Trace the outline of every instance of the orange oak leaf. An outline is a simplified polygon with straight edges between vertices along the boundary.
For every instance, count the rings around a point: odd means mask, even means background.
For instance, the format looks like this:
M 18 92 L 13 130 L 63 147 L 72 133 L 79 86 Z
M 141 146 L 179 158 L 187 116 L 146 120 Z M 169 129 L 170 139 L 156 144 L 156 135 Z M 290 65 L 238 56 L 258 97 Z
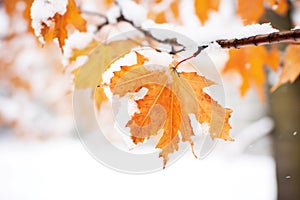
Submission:
M 223 70 L 223 74 L 231 71 L 239 73 L 242 79 L 242 83 L 240 87 L 240 92 L 241 96 L 245 96 L 246 92 L 249 90 L 251 85 L 254 84 L 257 90 L 261 100 L 263 101 L 265 97 L 263 87 L 263 83 L 264 85 L 266 79 L 265 76 L 264 68 L 263 68 L 265 64 L 269 65 L 273 69 L 277 69 L 279 65 L 279 58 L 280 58 L 278 50 L 274 47 L 269 53 L 263 46 L 255 46 L 251 47 L 247 47 L 240 49 L 233 49 L 229 50 L 229 59 L 226 64 Z
M 102 44 L 98 41 L 98 45 L 92 44 L 92 46 L 96 46 L 93 50 L 88 44 L 87 49 L 83 49 L 79 54 L 84 54 L 90 51 L 87 62 L 72 72 L 75 76 L 74 81 L 76 89 L 88 89 L 88 88 L 93 90 L 93 99 L 95 99 L 95 104 L 98 109 L 107 99 L 102 86 L 102 75 L 110 66 L 110 64 L 114 62 L 117 58 L 121 57 L 131 51 L 132 48 L 136 47 L 136 43 L 130 40 L 117 40 L 106 44 Z
M 65 43 L 65 39 L 69 38 L 68 37 L 68 34 L 67 27 L 69 24 L 73 25 L 76 29 L 83 32 L 87 30 L 86 27 L 86 21 L 82 18 L 80 10 L 78 9 L 74 0 L 68 0 L 66 11 L 63 15 L 56 13 L 52 19 L 54 23 L 54 27 L 49 27 L 45 24 L 42 25 L 41 35 L 44 37 L 45 41 L 54 40 L 52 39 L 57 38 L 61 49 L 63 52 L 63 47 Z
M 198 17 L 202 24 L 208 19 L 208 16 L 211 11 L 218 11 L 220 2 L 220 0 L 195 0 L 194 3 L 194 5 L 197 17 Z
M 288 9 L 288 4 L 287 0 L 238 0 L 237 7 L 237 14 L 241 17 L 244 22 L 244 24 L 249 24 L 258 22 L 258 20 L 262 17 L 265 12 L 265 2 L 269 4 L 269 7 L 277 13 L 281 15 L 285 15 Z
M 190 114 L 194 115 L 199 123 L 207 123 L 210 128 L 210 133 L 212 138 L 221 138 L 225 140 L 234 141 L 229 135 L 230 126 L 228 122 L 230 116 L 231 110 L 222 107 L 207 94 L 202 89 L 215 83 L 199 75 L 195 72 L 178 72 L 173 68 L 153 66 L 145 67 L 138 60 L 136 65 L 128 66 L 123 66 L 120 71 L 114 72 L 114 76 L 111 80 L 110 87 L 114 95 L 118 95 L 121 97 L 129 93 L 139 92 L 141 88 L 147 88 L 148 92 L 142 99 L 136 100 L 139 112 L 134 114 L 128 122 L 126 126 L 130 128 L 132 141 L 137 144 L 144 141 L 150 137 L 156 135 L 163 129 L 163 133 L 155 147 L 162 149 L 159 156 L 163 157 L 164 167 L 168 160 L 168 154 L 172 153 L 178 149 L 178 145 L 180 141 L 179 134 L 181 135 L 181 141 L 190 143 L 192 148 L 194 144 L 192 138 L 194 131 L 191 124 Z M 145 58 L 140 59 L 145 61 Z
M 292 83 L 299 77 L 300 73 L 300 66 L 299 68 L 300 62 L 300 56 L 299 58 L 300 52 L 300 46 L 298 45 L 289 45 L 286 50 L 284 58 L 284 65 L 278 81 L 271 89 L 272 93 L 274 91 L 283 84 L 288 82 Z

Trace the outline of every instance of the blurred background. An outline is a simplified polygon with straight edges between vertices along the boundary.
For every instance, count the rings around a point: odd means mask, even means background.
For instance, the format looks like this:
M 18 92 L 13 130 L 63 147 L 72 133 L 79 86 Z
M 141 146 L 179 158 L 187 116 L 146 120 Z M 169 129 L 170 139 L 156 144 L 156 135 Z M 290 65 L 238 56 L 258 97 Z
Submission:
M 264 200 L 279 199 L 300 199 L 300 122 L 300 81 L 282 86 L 273 93 L 269 92 L 270 85 L 274 84 L 274 77 L 279 75 L 268 71 L 268 83 L 265 87 L 267 97 L 265 102 L 261 102 L 255 89 L 251 89 L 245 97 L 240 97 L 238 83 L 239 77 L 235 74 L 223 76 L 226 99 L 226 106 L 233 110 L 231 122 L 233 135 L 235 142 L 231 143 L 220 141 L 212 153 L 204 160 L 196 160 L 189 151 L 176 163 L 164 170 L 151 174 L 136 176 L 116 172 L 100 164 L 87 152 L 77 137 L 72 108 L 73 81 L 72 68 L 66 64 L 66 57 L 59 48 L 56 41 L 43 45 L 39 42 L 26 18 L 30 13 L 28 9 L 29 0 L 1 0 L 0 5 L 0 167 L 0 199 L 6 200 L 63 199 L 99 199 L 103 198 L 114 199 L 118 198 L 145 199 L 163 198 L 216 199 L 260 199 Z M 268 9 L 259 22 L 271 22 L 274 27 L 281 30 L 292 29 L 300 20 L 296 10 L 300 7 L 299 2 L 291 1 L 289 11 L 284 15 L 279 15 Z M 218 22 L 220 30 L 237 20 L 232 9 L 234 2 L 221 1 L 220 13 L 230 13 L 230 17 L 225 18 L 213 11 L 206 25 L 198 25 L 205 30 Z M 112 6 L 111 1 L 81 0 L 77 4 L 88 10 L 104 13 Z M 228 57 L 227 53 L 211 52 L 218 69 L 223 67 Z M 167 19 L 174 17 L 167 14 L 162 18 L 159 13 L 152 10 L 153 21 L 172 23 Z M 175 1 L 184 12 L 188 10 L 181 1 Z M 185 26 L 186 13 L 181 14 L 181 26 Z M 94 31 L 96 25 L 91 23 L 89 30 Z M 154 8 L 162 10 L 164 3 Z M 100 38 L 108 32 L 97 33 Z M 279 48 L 284 51 L 285 43 Z M 189 3 L 193 6 L 193 1 L 184 1 Z

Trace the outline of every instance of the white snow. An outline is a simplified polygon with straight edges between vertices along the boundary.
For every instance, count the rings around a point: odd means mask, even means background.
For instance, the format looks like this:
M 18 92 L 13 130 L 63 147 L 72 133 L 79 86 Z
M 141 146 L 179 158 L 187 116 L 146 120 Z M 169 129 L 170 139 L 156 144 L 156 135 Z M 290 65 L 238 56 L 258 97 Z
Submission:
M 114 7 L 110 8 L 106 14 L 108 21 L 110 24 L 113 24 L 117 22 L 117 19 L 120 15 L 120 7 L 116 6 L 112 6 Z
M 300 2 L 298 1 L 293 1 L 293 4 L 294 8 L 291 16 L 295 25 L 300 26 Z
M 269 156 L 257 156 L 246 154 L 233 158 L 222 156 L 217 152 L 203 160 L 196 160 L 189 151 L 178 161 L 164 170 L 155 173 L 143 175 L 133 175 L 123 174 L 107 168 L 100 164 L 89 155 L 78 140 L 68 138 L 62 139 L 53 139 L 45 141 L 28 141 L 2 135 L 0 142 L 0 199 L 19 200 L 48 200 L 52 199 L 61 200 L 70 199 L 74 200 L 115 199 L 147 200 L 160 199 L 180 199 L 241 200 L 250 200 L 257 199 L 272 200 L 276 199 L 275 161 Z
M 151 174 L 139 176 L 132 176 L 118 173 L 104 167 L 91 158 L 79 142 L 73 138 L 54 137 L 44 141 L 29 140 L 13 137 L 16 127 L 10 127 L 9 136 L 5 135 L 1 129 L 0 136 L 0 199 L 31 199 L 75 199 L 181 199 L 257 199 L 272 200 L 276 199 L 276 177 L 274 160 L 271 155 L 256 155 L 246 154 L 244 150 L 249 147 L 256 149 L 255 141 L 259 141 L 268 134 L 273 124 L 272 120 L 266 116 L 267 105 L 261 104 L 253 88 L 244 98 L 240 98 L 238 84 L 241 77 L 231 76 L 221 76 L 224 87 L 226 106 L 234 110 L 230 122 L 233 128 L 231 132 L 236 142 L 230 143 L 219 143 L 215 151 L 207 159 L 200 161 L 196 160 L 189 152 L 176 163 L 165 170 Z M 68 135 L 73 127 L 72 114 L 70 110 L 70 101 L 65 93 L 70 85 L 70 75 L 65 75 L 54 60 L 60 61 L 61 57 L 52 55 L 51 51 L 45 51 L 35 46 L 33 37 L 20 37 L 12 41 L 9 46 L 1 46 L 0 56 L 7 63 L 14 61 L 10 69 L 30 83 L 31 91 L 26 93 L 24 90 L 7 87 L 5 80 L 1 80 L 0 112 L 2 119 L 6 125 L 17 121 L 17 132 L 23 130 L 25 136 L 47 134 L 51 136 L 57 136 L 57 132 Z M 210 12 L 208 21 L 202 26 L 194 13 L 193 1 L 180 1 L 180 17 L 182 24 L 178 25 L 164 24 L 156 24 L 151 20 L 147 20 L 147 10 L 133 1 L 125 0 L 119 0 L 124 16 L 136 25 L 146 28 L 158 28 L 172 30 L 183 34 L 192 39 L 199 45 L 206 44 L 217 39 L 229 39 L 247 37 L 259 34 L 264 34 L 278 31 L 269 24 L 244 26 L 241 19 L 235 14 L 234 2 L 222 1 L 219 12 Z M 31 10 L 32 24 L 36 35 L 40 36 L 42 22 L 50 26 L 52 17 L 57 13 L 62 14 L 66 12 L 67 0 L 34 0 Z M 65 60 L 71 55 L 71 48 L 84 48 L 93 38 L 93 30 L 89 27 L 89 33 L 82 33 L 75 31 L 66 42 L 65 49 Z M 114 23 L 119 15 L 119 10 L 116 5 L 109 10 L 96 0 L 81 1 L 82 9 L 107 14 L 110 23 Z M 204 51 L 211 59 L 217 69 L 221 69 L 228 57 L 227 52 L 222 50 L 215 43 Z M 143 54 L 152 58 L 147 64 L 159 64 L 166 67 L 173 59 L 166 56 L 162 53 L 155 55 L 144 50 Z M 107 31 L 103 34 L 105 39 L 128 28 L 128 24 L 123 24 L 107 26 Z M 104 112 L 100 119 L 103 123 L 103 127 L 110 137 L 114 134 L 111 127 L 115 126 L 113 119 L 108 119 L 109 114 Z M 130 65 L 136 63 L 136 58 L 133 53 L 116 62 L 114 70 L 118 70 L 120 65 Z M 4 12 L 0 10 L 0 26 L 4 28 L 0 30 L 1 36 L 9 28 L 10 24 Z M 25 22 L 19 19 L 12 23 L 12 32 L 26 26 Z M 299 27 L 300 13 L 298 4 L 292 17 Z M 164 1 L 156 6 L 162 10 L 171 1 Z M 129 111 L 137 111 L 135 105 L 130 104 Z M 263 146 L 264 153 L 270 151 L 269 147 Z M 111 76 L 111 71 L 106 74 L 106 82 Z M 208 126 L 202 125 L 202 131 L 206 132 Z M 7 47 L 11 49 L 9 55 L 5 51 Z M 296 130 L 290 137 L 297 135 Z M 87 57 L 81 57 L 80 63 Z M 163 68 L 151 68 L 158 71 Z M 129 121 L 123 118 L 124 123 Z M 201 65 L 201 70 L 206 67 Z M 133 98 L 138 98 L 136 93 Z
M 146 9 L 142 6 L 137 4 L 133 1 L 129 0 L 121 0 L 117 1 L 121 8 L 124 16 L 125 16 L 126 19 L 133 21 L 136 26 L 140 26 L 142 22 L 146 20 L 147 18 L 147 13 Z
M 266 34 L 279 31 L 272 27 L 270 23 L 260 24 L 255 24 L 244 26 L 242 20 L 235 14 L 235 10 L 234 3 L 226 1 L 221 1 L 220 7 L 218 12 L 211 12 L 209 19 L 203 26 L 199 21 L 199 20 L 195 15 L 193 4 L 191 1 L 182 1 L 180 5 L 180 9 L 184 14 L 180 15 L 183 25 L 163 24 L 157 24 L 150 20 L 147 20 L 142 23 L 142 27 L 147 29 L 152 28 L 158 28 L 170 30 L 175 31 L 184 35 L 192 39 L 200 45 L 203 44 L 207 44 L 218 39 L 233 39 L 238 38 L 248 37 L 260 34 Z
M 193 27 L 188 27 L 182 28 L 181 26 L 177 26 L 166 24 L 157 24 L 150 20 L 146 20 L 142 25 L 143 28 L 148 29 L 152 28 L 157 29 L 165 29 L 177 32 L 182 34 L 196 41 L 199 45 L 208 44 L 218 39 L 238 39 L 252 36 L 262 34 L 267 34 L 275 32 L 278 32 L 278 30 L 272 27 L 270 23 L 259 24 L 255 24 L 244 26 L 241 24 L 236 24 L 232 26 L 226 28 L 221 25 L 215 25 L 217 24 L 212 25 L 208 24 L 208 25 L 204 27 L 200 27 L 196 29 Z
M 0 28 L 1 26 L 0 33 L 0 38 L 5 36 L 7 34 L 7 30 L 9 27 L 9 19 L 7 15 L 6 15 L 4 10 L 1 6 L 0 11 Z
M 63 47 L 64 51 L 63 60 L 63 65 L 66 66 L 69 64 L 69 59 L 73 54 L 72 50 L 75 49 L 84 49 L 95 37 L 93 33 L 89 32 L 80 32 L 77 30 L 75 30 L 72 34 L 68 36 L 68 38 L 65 42 L 65 46 Z
M 68 0 L 34 0 L 33 5 L 32 3 L 31 10 L 32 26 L 35 32 L 35 35 L 40 38 L 41 34 L 41 29 L 43 28 L 42 24 L 44 24 L 48 26 L 49 27 L 51 23 L 51 18 L 53 18 L 56 13 L 63 15 L 66 11 Z

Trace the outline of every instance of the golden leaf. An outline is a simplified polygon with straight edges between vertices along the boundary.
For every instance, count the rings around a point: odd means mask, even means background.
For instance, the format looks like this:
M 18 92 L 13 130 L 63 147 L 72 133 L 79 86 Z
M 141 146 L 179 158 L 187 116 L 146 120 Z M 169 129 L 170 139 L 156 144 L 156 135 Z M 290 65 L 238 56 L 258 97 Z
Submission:
M 73 72 L 75 76 L 74 80 L 75 84 L 75 88 L 80 89 L 84 89 L 89 88 L 95 90 L 94 99 L 95 97 L 97 107 L 100 108 L 101 104 L 107 99 L 101 84 L 103 80 L 102 75 L 110 66 L 110 64 L 114 62 L 117 58 L 121 57 L 131 51 L 132 48 L 136 46 L 136 43 L 130 40 L 119 40 L 117 41 L 113 41 L 108 44 L 104 44 L 98 43 L 98 45 L 90 54 L 86 63 L 81 66 Z

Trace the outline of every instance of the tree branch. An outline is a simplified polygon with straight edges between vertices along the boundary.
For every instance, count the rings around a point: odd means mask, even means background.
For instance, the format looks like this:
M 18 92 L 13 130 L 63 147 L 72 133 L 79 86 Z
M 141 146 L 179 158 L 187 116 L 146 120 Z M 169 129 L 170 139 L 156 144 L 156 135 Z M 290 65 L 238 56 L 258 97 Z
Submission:
M 225 39 L 217 40 L 214 42 L 216 42 L 223 48 L 239 48 L 247 46 L 254 46 L 270 44 L 277 43 L 292 42 L 297 41 L 300 37 L 300 29 L 293 29 L 295 30 L 285 31 L 276 32 L 269 34 L 265 34 L 257 35 L 245 38 L 237 39 Z
M 240 48 L 248 46 L 254 46 L 271 44 L 276 43 L 294 42 L 300 39 L 300 29 L 295 29 L 293 30 L 285 31 L 281 31 L 268 34 L 261 34 L 239 39 L 221 39 L 214 41 L 210 42 L 211 44 L 215 42 L 219 44 L 223 48 Z M 169 53 L 173 55 L 181 52 L 185 51 L 186 47 L 178 42 L 176 38 L 161 39 L 157 38 L 148 30 L 142 28 L 142 27 L 135 25 L 133 21 L 126 19 L 120 7 L 120 16 L 116 19 L 118 23 L 122 22 L 126 22 L 149 38 L 150 38 L 159 43 L 163 44 L 167 44 L 171 46 L 171 50 Z M 194 57 L 195 57 L 201 53 L 201 51 L 208 47 L 210 45 L 201 45 L 193 55 L 179 62 L 176 67 L 183 62 Z M 98 31 L 104 26 L 109 25 L 108 18 L 101 14 L 95 14 L 101 17 L 105 18 L 104 23 L 98 26 Z M 92 12 L 87 14 L 93 14 Z

